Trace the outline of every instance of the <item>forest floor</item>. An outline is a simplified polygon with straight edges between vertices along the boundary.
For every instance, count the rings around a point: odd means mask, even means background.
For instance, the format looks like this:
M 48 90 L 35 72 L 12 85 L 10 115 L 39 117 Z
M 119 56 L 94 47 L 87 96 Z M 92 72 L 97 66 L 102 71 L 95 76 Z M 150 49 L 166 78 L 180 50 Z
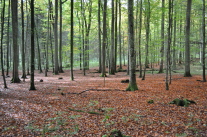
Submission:
M 60 136 L 83 137 L 96 137 L 109 136 L 114 129 L 119 130 L 124 135 L 135 137 L 144 136 L 150 137 L 173 136 L 197 136 L 202 137 L 207 136 L 207 82 L 197 81 L 202 79 L 200 75 L 193 75 L 193 77 L 185 77 L 180 73 L 174 73 L 172 77 L 172 83 L 169 90 L 165 90 L 165 74 L 151 74 L 148 72 L 144 81 L 137 77 L 137 82 L 139 90 L 135 91 L 125 91 L 129 83 L 121 83 L 121 81 L 129 78 L 125 72 L 119 72 L 114 75 L 108 75 L 105 79 L 105 87 L 104 84 L 104 78 L 100 76 L 96 69 L 90 69 L 84 77 L 82 71 L 78 70 L 74 71 L 74 81 L 70 81 L 70 74 L 69 70 L 54 76 L 50 70 L 48 77 L 44 77 L 44 74 L 35 73 L 35 85 L 37 90 L 29 91 L 30 83 L 29 75 L 27 80 L 18 84 L 10 83 L 11 78 L 7 78 L 8 89 L 3 89 L 3 81 L 1 77 L 0 100 L 0 136 L 7 136 L 18 137 L 23 136 L 27 137 L 46 136 Z M 174 104 L 168 104 L 176 98 L 185 98 L 197 102 L 187 107 L 178 106 Z M 150 104 L 147 102 L 152 99 L 154 103 Z M 42 78 L 43 82 L 39 82 Z

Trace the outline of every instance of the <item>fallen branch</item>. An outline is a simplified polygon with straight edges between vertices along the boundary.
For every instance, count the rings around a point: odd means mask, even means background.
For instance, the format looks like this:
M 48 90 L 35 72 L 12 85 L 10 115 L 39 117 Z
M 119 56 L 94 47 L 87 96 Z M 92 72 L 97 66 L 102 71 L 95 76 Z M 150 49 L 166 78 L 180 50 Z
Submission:
M 78 110 L 70 108 L 67 108 L 71 111 L 73 111 L 86 113 L 90 114 L 103 115 L 102 113 L 92 111 L 88 111 Z

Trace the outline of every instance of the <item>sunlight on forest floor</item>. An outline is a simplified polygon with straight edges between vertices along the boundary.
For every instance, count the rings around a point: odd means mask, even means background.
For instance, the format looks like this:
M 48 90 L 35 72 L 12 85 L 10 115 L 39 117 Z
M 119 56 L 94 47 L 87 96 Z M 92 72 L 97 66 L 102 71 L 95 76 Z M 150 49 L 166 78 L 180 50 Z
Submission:
M 115 75 L 107 75 L 105 83 L 105 87 L 103 87 L 104 83 L 104 78 L 100 77 L 100 73 L 96 73 L 97 69 L 92 69 L 83 76 L 82 72 L 78 70 L 75 71 L 75 80 L 70 82 L 70 72 L 67 70 L 59 75 L 53 75 L 50 70 L 48 77 L 44 77 L 44 74 L 35 73 L 35 85 L 37 90 L 33 91 L 29 91 L 29 75 L 27 80 L 18 84 L 10 84 L 10 78 L 7 79 L 9 89 L 3 89 L 3 81 L 1 77 L 0 108 L 0 136 L 66 136 L 81 137 L 86 136 L 97 137 L 110 134 L 113 129 L 120 130 L 122 134 L 135 137 L 140 136 L 207 136 L 207 82 L 197 81 L 202 79 L 201 75 L 195 75 L 189 78 L 184 77 L 180 70 L 176 70 L 176 73 L 173 73 L 172 82 L 168 91 L 165 90 L 165 74 L 147 73 L 146 80 L 137 79 L 139 90 L 133 92 L 125 91 L 128 83 L 121 83 L 121 80 L 128 79 L 126 72 L 120 72 Z M 197 102 L 187 107 L 177 106 L 173 104 L 169 104 L 174 98 L 185 98 Z M 147 103 L 149 100 L 153 100 L 152 104 Z M 44 82 L 39 82 L 41 78 Z M 64 79 L 57 79 L 61 77 Z

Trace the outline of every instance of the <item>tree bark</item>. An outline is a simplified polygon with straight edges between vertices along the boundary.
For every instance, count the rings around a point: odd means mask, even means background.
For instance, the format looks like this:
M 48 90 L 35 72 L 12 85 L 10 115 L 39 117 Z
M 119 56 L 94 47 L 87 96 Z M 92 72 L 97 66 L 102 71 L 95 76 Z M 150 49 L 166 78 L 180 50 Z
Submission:
M 21 1 L 21 9 L 22 23 L 22 77 L 24 82 L 26 77 L 25 64 L 25 51 L 24 36 L 24 29 L 25 31 L 24 26 L 24 7 L 23 9 L 24 5 L 24 1 L 22 0 Z
M 99 45 L 99 72 L 101 72 L 102 67 L 101 58 L 102 54 L 101 56 L 102 53 L 101 50 L 102 52 L 101 47 L 101 43 L 102 45 L 101 40 L 101 0 L 98 0 L 98 31 Z
M 10 64 L 9 63 L 11 59 L 11 56 L 8 55 L 11 53 L 10 48 L 10 32 L 9 34 L 10 30 L 9 32 L 10 24 L 10 16 L 11 4 L 11 0 L 7 1 L 9 2 L 8 7 L 8 15 L 7 30 L 7 65 L 6 76 L 9 76 L 9 72 Z
M 106 56 L 106 52 L 107 38 L 107 27 L 106 29 L 107 24 L 106 20 L 107 16 L 107 0 L 104 0 L 104 4 L 103 15 L 103 35 L 102 50 L 102 71 L 101 76 L 104 77 L 105 77 L 106 73 L 105 75 L 105 65 L 106 61 L 105 60 Z
M 161 51 L 160 49 L 161 57 L 159 71 L 158 73 L 163 73 L 164 59 L 164 37 L 165 39 L 164 34 L 165 34 L 164 30 L 165 26 L 164 28 L 165 24 L 165 0 L 162 0 L 162 14 L 161 29 Z
M 5 10 L 5 0 L 3 0 L 3 4 L 1 16 L 1 23 L 2 21 L 1 26 L 1 41 L 0 39 L 1 43 L 1 63 L 2 73 L 4 85 L 4 88 L 8 88 L 7 87 L 5 76 L 4 70 L 3 57 L 3 38 L 4 28 L 4 24 Z
M 55 65 L 54 74 L 57 75 L 59 74 L 59 69 L 58 54 L 58 0 L 55 0 L 55 17 L 54 30 L 55 44 Z
M 74 80 L 73 71 L 73 33 L 74 35 L 73 29 L 74 31 L 73 24 L 73 8 L 74 10 L 73 6 L 74 4 L 73 0 L 71 0 L 71 41 L 70 52 L 71 50 L 70 55 L 70 64 L 71 68 L 70 73 L 71 71 L 70 75 L 71 73 L 71 80 L 73 81 Z
M 60 25 L 59 32 L 60 30 L 59 34 L 60 32 L 59 37 L 59 71 L 60 73 L 64 73 L 62 65 L 62 7 L 63 3 L 62 0 L 60 0 Z
M 36 90 L 34 82 L 34 75 L 35 63 L 34 58 L 35 60 L 35 39 L 34 37 L 35 33 L 34 35 L 35 27 L 34 12 L 34 0 L 31 0 L 31 6 L 30 4 L 31 12 L 31 71 L 30 86 L 30 90 Z
M 203 18 L 202 23 L 203 37 L 203 45 L 202 50 L 203 48 L 202 53 L 202 67 L 203 71 L 202 75 L 203 79 L 203 82 L 206 82 L 206 77 L 205 74 L 206 76 L 205 69 L 205 65 L 206 67 L 205 62 L 205 56 L 206 42 L 206 33 L 205 35 L 206 31 L 206 28 L 205 30 L 206 24 L 204 23 L 206 23 L 205 19 L 206 15 L 205 0 L 203 0 L 203 16 L 202 20 Z
M 130 69 L 129 67 L 130 73 L 130 79 L 129 84 L 126 90 L 129 91 L 133 91 L 138 90 L 137 84 L 136 81 L 136 59 L 134 47 L 134 27 L 133 6 L 133 0 L 128 0 L 128 36 L 129 52 L 129 57 Z
M 190 72 L 190 22 L 191 12 L 192 0 L 188 0 L 187 2 L 186 17 L 186 25 L 185 29 L 186 27 L 185 34 L 185 70 L 184 77 L 190 77 L 192 76 Z
M 140 6 L 139 21 L 139 32 L 138 36 L 139 34 L 138 41 L 138 46 L 139 52 L 138 50 L 139 62 L 139 69 L 140 73 L 139 74 L 139 78 L 142 78 L 142 66 L 141 51 L 141 39 L 142 25 L 142 7 L 143 5 L 142 0 L 140 2 Z
M 116 67 L 115 62 L 115 37 L 114 39 L 115 35 L 115 32 L 114 34 L 115 28 L 115 24 L 114 17 L 115 19 L 114 12 L 114 0 L 112 0 L 111 4 L 112 2 L 112 6 L 111 13 L 112 11 L 111 15 L 112 13 L 111 22 L 111 43 L 110 58 L 110 66 L 109 71 L 110 69 L 109 73 L 112 75 L 115 75 L 115 65 Z
M 12 11 L 12 26 L 13 32 L 12 30 L 13 36 L 13 75 L 12 82 L 15 83 L 20 83 L 19 74 L 19 67 L 18 69 L 19 65 L 19 52 L 18 37 L 18 0 L 13 0 L 11 1 Z

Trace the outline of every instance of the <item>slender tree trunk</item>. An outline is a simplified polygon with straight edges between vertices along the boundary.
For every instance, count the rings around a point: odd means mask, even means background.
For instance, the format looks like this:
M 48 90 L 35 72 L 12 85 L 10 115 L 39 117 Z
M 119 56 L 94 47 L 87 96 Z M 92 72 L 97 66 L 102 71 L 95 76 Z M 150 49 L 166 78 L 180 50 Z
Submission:
M 129 42 L 128 40 L 129 48 L 129 57 L 130 69 L 129 67 L 130 73 L 130 79 L 129 84 L 126 90 L 129 91 L 133 91 L 138 90 L 138 87 L 136 81 L 136 56 L 134 48 L 135 48 L 134 39 L 134 27 L 133 6 L 133 2 L 135 1 L 131 0 L 128 0 L 128 34 Z
M 186 23 L 185 38 L 185 70 L 184 77 L 190 77 L 192 76 L 190 72 L 190 22 L 191 12 L 192 0 L 187 0 L 187 4 L 186 15 Z
M 122 41 L 121 28 L 121 12 L 122 14 L 121 9 L 121 0 L 119 0 L 119 62 L 120 60 L 119 64 L 120 62 L 119 69 L 120 70 L 122 70 Z
M 115 32 L 114 34 L 115 25 L 114 27 L 115 24 L 114 17 L 115 19 L 114 14 L 114 0 L 112 0 L 111 4 L 112 2 L 112 6 L 111 13 L 112 11 L 111 15 L 112 13 L 111 22 L 111 43 L 110 58 L 110 65 L 109 69 L 110 71 L 109 72 L 111 75 L 115 75 L 115 65 L 116 67 L 115 62 L 115 37 L 114 39 L 115 35 Z
M 202 23 L 203 37 L 203 43 L 202 58 L 202 64 L 203 74 L 202 72 L 203 81 L 206 82 L 206 78 L 205 74 L 206 76 L 205 69 L 205 65 L 206 67 L 205 62 L 205 56 L 206 42 L 206 33 L 205 35 L 206 31 L 206 28 L 205 30 L 206 24 L 204 23 L 206 23 L 205 19 L 206 15 L 205 0 L 203 0 L 203 18 Z
M 101 60 L 101 55 L 102 57 L 101 53 L 102 54 L 101 50 L 102 52 L 101 47 L 101 43 L 102 45 L 101 40 L 101 0 L 98 0 L 98 31 L 99 45 L 99 72 L 101 72 L 102 65 Z
M 71 41 L 70 52 L 71 50 L 70 54 L 71 52 L 70 57 L 71 72 L 71 80 L 73 81 L 74 80 L 73 71 L 73 37 L 74 33 L 73 30 L 74 32 L 73 23 L 73 7 L 74 3 L 73 0 L 71 0 Z
M 145 53 L 145 67 L 144 65 L 145 69 L 144 67 L 144 73 L 142 79 L 142 80 L 146 80 L 145 79 L 146 68 L 148 68 L 148 62 L 149 64 L 148 59 L 149 45 L 150 37 L 149 39 L 150 35 L 150 4 L 149 0 L 148 1 L 146 12 L 146 38 Z
M 62 65 L 62 7 L 63 3 L 62 0 L 60 0 L 60 25 L 59 32 L 60 30 L 59 34 L 60 32 L 59 37 L 59 71 L 60 73 L 64 73 Z
M 18 0 L 13 0 L 11 1 L 12 11 L 12 28 L 13 32 L 12 30 L 13 34 L 13 75 L 12 82 L 15 83 L 20 83 L 19 74 L 19 52 L 18 37 Z
M 104 77 L 105 77 L 106 73 L 105 75 L 105 69 L 106 69 L 105 65 L 106 61 L 105 60 L 106 56 L 106 52 L 107 38 L 107 27 L 106 29 L 107 23 L 106 19 L 107 17 L 107 0 L 104 0 L 104 4 L 103 15 L 103 35 L 102 50 L 102 70 L 101 68 L 102 72 L 101 76 Z
M 42 69 L 41 60 L 41 54 L 39 40 L 38 31 L 37 27 L 35 27 L 35 31 L 37 42 L 38 58 L 38 65 L 39 73 L 43 73 Z M 38 26 L 38 22 L 37 25 L 34 26 Z
M 140 74 L 139 72 L 139 78 L 142 78 L 142 66 L 141 51 L 141 39 L 142 25 L 142 7 L 143 3 L 142 5 L 142 0 L 140 0 L 140 7 L 139 22 L 139 32 L 138 36 L 139 34 L 138 43 L 138 50 L 139 48 L 138 52 L 139 56 L 138 54 L 139 58 L 139 65 L 140 69 L 139 67 Z
M 35 33 L 34 35 L 35 27 L 34 12 L 34 0 L 31 0 L 31 6 L 30 4 L 31 12 L 31 71 L 30 86 L 30 90 L 36 90 L 34 82 L 34 77 L 35 61 L 34 62 L 35 55 L 35 39 L 34 37 Z
M 176 59 L 177 61 L 176 52 L 176 44 L 177 34 L 176 36 L 177 32 L 176 29 L 177 31 L 177 16 L 176 18 L 177 14 L 176 10 L 177 10 L 175 6 L 174 11 L 174 15 L 175 13 L 174 20 L 174 32 L 173 45 L 173 58 L 172 69 L 175 70 L 176 68 Z
M 115 57 L 114 62 L 114 71 L 117 72 L 116 68 L 117 64 L 117 51 L 118 47 L 117 49 L 118 45 L 118 0 L 115 0 L 115 14 L 114 18 L 115 16 L 114 25 L 114 32 L 115 30 L 114 37 L 114 44 L 115 48 L 114 51 L 115 49 L 114 53 L 115 51 L 114 56 L 115 56 L 114 59 Z
M 59 69 L 58 54 L 58 0 L 55 0 L 55 16 L 54 31 L 54 35 L 55 39 L 54 37 L 55 41 L 55 65 L 54 74 L 57 75 L 59 74 Z
M 4 23 L 5 9 L 5 0 L 3 0 L 3 4 L 1 16 L 1 23 L 2 21 L 1 26 L 1 63 L 2 73 L 4 84 L 4 88 L 8 88 L 7 87 L 5 76 L 4 70 L 3 57 L 3 39 L 4 27 Z
M 9 70 L 10 66 L 9 62 L 11 61 L 11 57 L 9 55 L 11 51 L 10 50 L 10 32 L 9 34 L 10 30 L 9 32 L 10 24 L 10 13 L 11 7 L 10 9 L 11 5 L 11 0 L 7 1 L 9 2 L 8 7 L 8 15 L 7 30 L 7 65 L 6 76 L 9 76 Z
M 165 24 L 165 0 L 162 0 L 162 14 L 161 29 L 161 41 L 162 39 L 161 44 L 161 48 L 160 52 L 161 54 L 161 58 L 159 72 L 157 73 L 163 73 L 164 59 L 164 42 L 165 44 L 164 40 L 165 42 L 164 38 L 165 39 L 164 35 L 165 33 L 165 29 L 164 31 L 165 27 L 164 28 Z
M 169 8 L 168 19 L 169 17 L 168 22 L 169 22 L 168 29 L 168 42 L 167 46 L 166 50 L 167 48 L 166 57 L 166 81 L 165 79 L 166 90 L 169 90 L 169 79 L 170 65 L 170 52 L 171 40 L 172 34 L 171 36 L 172 32 L 171 34 L 172 30 L 172 0 L 169 0 Z
M 24 7 L 23 9 L 24 5 L 24 1 L 22 0 L 21 1 L 21 9 L 22 23 L 22 77 L 24 82 L 26 77 L 25 64 L 25 52 L 24 37 Z

